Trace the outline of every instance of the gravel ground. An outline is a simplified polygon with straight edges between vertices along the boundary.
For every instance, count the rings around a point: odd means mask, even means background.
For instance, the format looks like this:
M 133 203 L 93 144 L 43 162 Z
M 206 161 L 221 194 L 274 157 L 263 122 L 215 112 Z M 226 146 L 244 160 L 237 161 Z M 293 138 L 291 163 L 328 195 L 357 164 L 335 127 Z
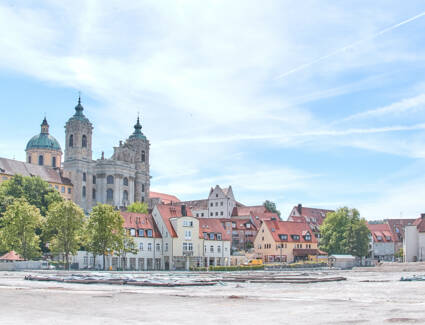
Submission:
M 425 282 L 399 282 L 400 277 L 416 274 L 425 274 L 425 272 L 411 272 L 401 271 L 383 266 L 380 272 L 376 272 L 378 268 L 349 271 L 331 271 L 309 272 L 311 276 L 346 276 L 348 281 L 325 283 L 299 284 L 228 283 L 210 287 L 183 287 L 173 288 L 139 287 L 93 284 L 89 285 L 48 282 L 24 281 L 24 276 L 28 274 L 36 275 L 57 274 L 57 272 L 0 272 L 0 324 L 120 324 L 262 324 L 396 324 L 425 323 Z M 215 277 L 213 273 L 156 272 L 158 273 L 121 273 L 122 276 L 164 279 L 181 279 L 187 277 Z M 303 272 L 281 272 L 285 275 L 298 275 Z M 239 274 L 260 275 L 264 272 L 238 273 Z M 90 274 L 82 272 L 78 274 Z

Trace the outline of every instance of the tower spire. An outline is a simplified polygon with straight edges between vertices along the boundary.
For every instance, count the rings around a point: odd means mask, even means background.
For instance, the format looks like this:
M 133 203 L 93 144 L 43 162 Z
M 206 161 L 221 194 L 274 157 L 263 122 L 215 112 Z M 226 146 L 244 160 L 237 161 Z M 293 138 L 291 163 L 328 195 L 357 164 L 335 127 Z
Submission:
M 82 113 L 84 109 L 82 105 L 81 104 L 81 92 L 79 91 L 78 99 L 78 103 L 76 107 L 75 108 L 76 112 L 75 115 L 78 116 L 83 116 L 83 113 Z

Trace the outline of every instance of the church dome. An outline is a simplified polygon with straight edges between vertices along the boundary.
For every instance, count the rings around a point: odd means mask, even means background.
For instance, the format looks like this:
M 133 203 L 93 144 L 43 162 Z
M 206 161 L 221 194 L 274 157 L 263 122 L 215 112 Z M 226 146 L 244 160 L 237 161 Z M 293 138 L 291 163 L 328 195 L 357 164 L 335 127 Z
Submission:
M 138 116 L 136 125 L 134 125 L 135 132 L 134 130 L 133 134 L 128 138 L 133 139 L 139 139 L 146 140 L 146 136 L 141 132 L 142 127 L 139 120 L 139 118 Z
M 41 133 L 31 138 L 27 144 L 26 149 L 26 150 L 37 149 L 48 149 L 52 150 L 61 151 L 61 148 L 59 143 L 54 137 L 49 134 L 49 126 L 46 119 L 45 117 L 41 125 Z

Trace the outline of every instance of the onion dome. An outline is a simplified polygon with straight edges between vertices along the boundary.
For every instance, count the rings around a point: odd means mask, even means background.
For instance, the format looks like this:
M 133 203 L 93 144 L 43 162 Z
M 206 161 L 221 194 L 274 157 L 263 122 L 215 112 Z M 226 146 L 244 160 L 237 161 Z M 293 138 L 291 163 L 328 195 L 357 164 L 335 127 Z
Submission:
M 133 133 L 129 138 L 132 139 L 136 138 L 137 139 L 141 139 L 146 140 L 146 136 L 141 132 L 142 127 L 139 120 L 139 116 L 137 119 L 137 123 L 134 126 L 135 131 Z
M 49 125 L 45 117 L 41 125 L 41 130 L 40 134 L 35 136 L 30 139 L 26 147 L 26 150 L 37 149 L 48 149 L 52 150 L 61 151 L 61 148 L 59 143 L 54 137 L 49 134 Z
M 77 106 L 75 106 L 75 114 L 68 120 L 77 120 L 85 122 L 90 123 L 88 119 L 87 119 L 83 113 L 84 108 L 81 104 L 81 99 L 79 95 L 78 102 Z

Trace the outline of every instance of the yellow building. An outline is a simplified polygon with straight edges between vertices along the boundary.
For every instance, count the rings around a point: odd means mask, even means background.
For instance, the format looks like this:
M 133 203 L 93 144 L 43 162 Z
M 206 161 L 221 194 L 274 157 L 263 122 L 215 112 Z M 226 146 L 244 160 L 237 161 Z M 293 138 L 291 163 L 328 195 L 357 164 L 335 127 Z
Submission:
M 295 262 L 301 260 L 306 260 L 311 255 L 317 255 L 319 254 L 317 239 L 312 233 L 307 223 L 303 222 L 298 222 L 282 221 L 275 219 L 269 220 L 264 220 L 258 232 L 254 241 L 254 247 L 256 255 L 262 258 L 266 262 Z
M 49 186 L 58 190 L 61 195 L 66 199 L 72 199 L 72 192 L 73 188 L 72 184 L 68 178 L 63 176 L 62 172 L 59 168 L 55 168 L 43 166 L 36 165 L 14 160 L 4 158 L 0 158 L 0 183 L 1 183 L 11 178 L 15 175 L 28 176 L 38 176 L 45 181 L 49 183 Z

